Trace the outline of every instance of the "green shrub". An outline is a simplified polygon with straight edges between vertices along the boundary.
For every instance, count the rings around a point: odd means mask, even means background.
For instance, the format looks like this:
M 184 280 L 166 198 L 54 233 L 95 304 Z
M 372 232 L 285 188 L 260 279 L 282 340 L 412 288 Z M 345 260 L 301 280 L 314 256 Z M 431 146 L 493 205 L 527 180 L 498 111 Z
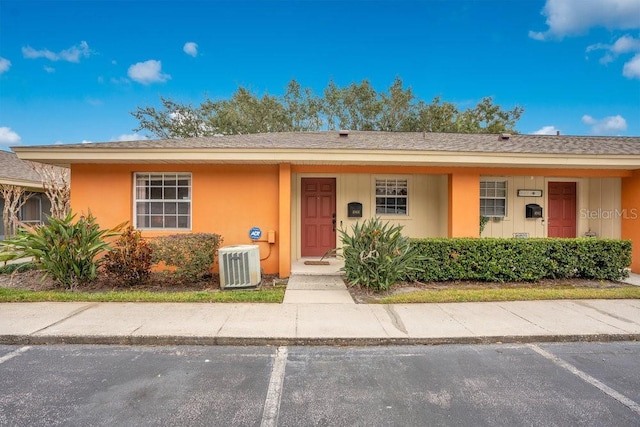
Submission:
M 48 225 L 23 228 L 15 238 L 4 241 L 4 246 L 8 245 L 20 257 L 33 257 L 36 267 L 44 271 L 46 276 L 51 275 L 57 283 L 70 290 L 74 290 L 78 287 L 86 284 L 95 279 L 101 260 L 101 254 L 109 249 L 109 245 L 102 239 L 112 236 L 120 226 L 110 230 L 101 230 L 92 215 L 82 216 L 79 220 L 74 222 L 76 215 L 69 213 L 65 218 L 61 219 L 50 217 Z
M 219 247 L 223 240 L 220 235 L 207 233 L 197 233 L 193 234 L 178 234 L 160 237 L 150 240 L 150 244 L 152 249 L 152 262 L 156 264 L 163 262 L 168 267 L 176 269 L 171 273 L 178 279 L 188 281 L 197 281 L 210 274 Z
M 36 267 L 33 262 L 24 262 L 20 263 L 7 264 L 0 267 L 0 274 L 12 274 L 16 272 L 19 273 L 35 269 Z
M 10 246 L 2 244 L 4 243 L 0 239 L 0 263 L 4 266 L 5 264 L 6 266 L 9 261 L 13 261 L 17 259 L 18 255 L 17 253 L 13 252 L 13 250 Z
M 452 238 L 450 239 L 417 239 L 413 241 L 417 251 L 424 261 L 418 264 L 416 269 L 407 276 L 408 279 L 426 282 L 456 280 L 497 281 L 537 281 L 544 279 L 580 278 L 606 280 L 620 280 L 628 275 L 626 268 L 631 264 L 631 241 L 586 238 L 570 239 L 536 239 Z
M 572 267 L 570 273 L 574 273 L 575 277 L 604 280 L 619 280 L 629 276 L 626 268 L 630 266 L 631 262 L 631 252 L 632 246 L 630 241 L 623 241 L 608 239 L 580 238 L 582 239 L 572 239 L 564 244 L 574 250 L 574 254 L 568 258 L 575 263 Z M 566 265 L 569 263 L 562 258 L 557 260 L 558 265 Z
M 149 278 L 152 261 L 152 251 L 151 247 L 146 240 L 142 238 L 140 231 L 135 231 L 131 225 L 125 229 L 112 246 L 112 250 L 105 255 L 103 264 L 106 275 L 113 280 L 129 286 L 146 283 Z
M 401 232 L 404 227 L 381 222 L 379 218 L 373 218 L 365 221 L 361 224 L 357 223 L 352 227 L 351 233 L 341 230 L 342 251 L 345 263 L 343 270 L 349 285 L 360 285 L 376 291 L 384 291 L 399 280 L 405 277 L 416 263 L 416 255 L 411 246 L 411 242 L 409 238 L 402 236 Z

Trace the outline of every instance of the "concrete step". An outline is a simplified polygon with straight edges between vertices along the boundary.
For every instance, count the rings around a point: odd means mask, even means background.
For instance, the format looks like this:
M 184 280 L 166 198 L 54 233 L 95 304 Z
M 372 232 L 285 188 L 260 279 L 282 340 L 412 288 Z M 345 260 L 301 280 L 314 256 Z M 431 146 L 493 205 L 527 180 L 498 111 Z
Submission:
M 355 304 L 341 276 L 292 275 L 289 279 L 285 293 L 283 304 Z

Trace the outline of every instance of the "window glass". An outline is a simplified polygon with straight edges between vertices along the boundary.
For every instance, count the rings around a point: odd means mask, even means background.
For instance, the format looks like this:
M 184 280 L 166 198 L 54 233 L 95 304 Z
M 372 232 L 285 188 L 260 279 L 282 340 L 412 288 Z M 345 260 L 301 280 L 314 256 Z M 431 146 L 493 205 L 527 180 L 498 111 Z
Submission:
M 375 179 L 376 209 L 376 214 L 391 215 L 408 215 L 407 205 L 408 206 L 408 179 Z
M 42 215 L 41 196 L 40 194 L 34 194 L 28 198 L 21 208 L 19 215 L 21 221 L 25 223 L 32 224 L 41 224 L 43 219 Z
M 480 181 L 480 215 L 486 217 L 505 217 L 507 213 L 507 182 L 502 180 L 498 181 Z
M 136 228 L 165 229 L 189 229 L 191 225 L 191 197 L 191 175 L 183 173 L 178 174 L 174 173 L 135 173 L 135 216 Z

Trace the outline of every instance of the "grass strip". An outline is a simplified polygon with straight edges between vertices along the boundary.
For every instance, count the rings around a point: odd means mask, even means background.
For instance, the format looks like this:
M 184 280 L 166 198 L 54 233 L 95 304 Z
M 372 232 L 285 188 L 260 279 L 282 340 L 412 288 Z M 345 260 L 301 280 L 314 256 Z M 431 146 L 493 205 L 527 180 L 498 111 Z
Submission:
M 519 301 L 569 299 L 640 299 L 640 287 L 630 286 L 629 287 L 598 289 L 583 288 L 565 289 L 543 288 L 475 289 L 459 289 L 427 290 L 390 296 L 382 298 L 374 303 L 386 304 L 417 303 L 475 302 L 512 301 Z
M 53 290 L 49 291 L 31 291 L 0 288 L 0 302 L 176 302 L 193 303 L 197 302 L 208 303 L 281 303 L 284 297 L 284 287 L 265 290 L 202 291 L 176 292 L 124 291 L 92 292 L 74 292 Z

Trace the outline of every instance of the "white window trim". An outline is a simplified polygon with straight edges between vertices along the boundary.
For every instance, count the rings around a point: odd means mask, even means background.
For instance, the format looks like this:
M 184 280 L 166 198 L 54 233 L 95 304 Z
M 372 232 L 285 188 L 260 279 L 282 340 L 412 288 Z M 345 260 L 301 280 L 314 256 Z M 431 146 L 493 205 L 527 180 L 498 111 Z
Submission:
M 402 220 L 411 218 L 411 205 L 412 183 L 411 175 L 372 175 L 372 182 L 371 180 L 372 190 L 371 210 L 373 216 L 387 219 Z M 376 193 L 376 180 L 407 180 L 407 194 L 406 196 L 407 204 L 406 214 L 396 213 L 377 213 L 377 206 L 376 199 L 378 196 Z
M 159 232 L 169 231 L 170 232 L 188 232 L 192 231 L 193 223 L 193 176 L 191 172 L 170 171 L 158 172 L 148 171 L 150 172 L 141 172 L 133 172 L 132 194 L 133 206 L 133 215 L 132 222 L 134 225 L 134 229 L 141 230 Z M 161 175 L 164 177 L 165 174 L 185 175 L 189 175 L 189 227 L 185 228 L 181 228 L 177 227 L 173 228 L 147 227 L 139 227 L 137 223 L 138 216 L 137 211 L 137 202 L 142 201 L 146 201 L 149 199 L 138 199 L 136 190 L 137 188 L 137 179 L 138 175 Z M 175 200 L 184 202 L 186 200 Z M 159 201 L 165 199 L 157 199 Z
M 508 219 L 509 211 L 509 196 L 510 184 L 508 179 L 504 178 L 482 178 L 479 182 L 504 182 L 505 186 L 505 197 L 483 197 L 480 194 L 480 200 L 484 199 L 488 199 L 495 200 L 504 199 L 505 203 L 505 211 L 504 215 L 483 215 L 481 212 L 481 216 L 494 219 L 492 218 Z

